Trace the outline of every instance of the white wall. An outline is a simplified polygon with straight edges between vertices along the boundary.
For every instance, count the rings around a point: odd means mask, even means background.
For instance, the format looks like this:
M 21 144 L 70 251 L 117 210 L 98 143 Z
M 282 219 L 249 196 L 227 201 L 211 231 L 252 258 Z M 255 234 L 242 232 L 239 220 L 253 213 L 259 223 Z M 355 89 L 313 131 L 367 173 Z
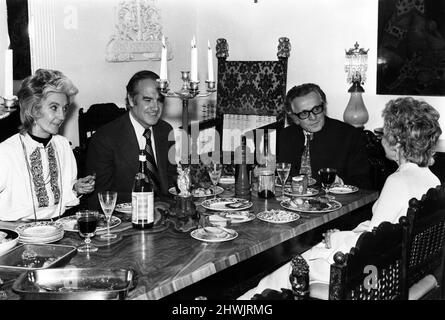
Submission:
M 382 125 L 381 112 L 386 102 L 396 96 L 376 95 L 377 18 L 378 0 L 258 0 L 257 4 L 252 0 L 157 0 L 161 13 L 164 33 L 169 39 L 173 48 L 174 59 L 169 62 L 169 75 L 172 88 L 180 88 L 179 71 L 189 70 L 190 62 L 189 44 L 193 34 L 197 35 L 199 55 L 199 74 L 202 84 L 206 77 L 206 46 L 208 38 L 214 47 L 218 37 L 226 38 L 229 44 L 229 60 L 259 60 L 276 59 L 278 37 L 285 36 L 289 38 L 292 46 L 288 67 L 288 88 L 304 82 L 315 82 L 323 88 L 328 98 L 328 115 L 334 118 L 341 119 L 349 97 L 344 69 L 345 49 L 351 48 L 357 40 L 362 48 L 369 48 L 368 68 L 364 99 L 369 112 L 369 120 L 365 127 L 371 130 Z M 78 106 L 85 107 L 98 102 L 114 102 L 123 107 L 126 83 L 133 73 L 141 69 L 159 70 L 159 62 L 109 63 L 105 61 L 105 47 L 114 31 L 114 8 L 119 0 L 58 0 L 56 16 L 61 17 L 57 22 L 57 67 L 69 75 L 81 90 L 77 98 Z M 78 8 L 79 26 L 78 30 L 67 30 L 63 28 L 64 9 L 69 4 Z M 165 111 L 164 118 L 175 126 L 180 125 L 181 101 L 169 99 Z M 74 144 L 78 144 L 77 115 L 77 110 L 67 122 L 64 133 Z M 421 97 L 434 106 L 440 113 L 445 114 L 445 97 Z M 191 102 L 191 119 L 197 117 L 198 105 L 208 102 L 209 98 Z M 441 116 L 441 124 L 445 132 L 445 116 Z
M 0 95 L 3 94 L 4 86 L 4 82 L 5 78 L 4 73 L 5 50 L 8 49 L 8 42 L 9 40 L 7 36 L 8 34 L 7 18 L 7 14 L 6 1 L 0 1 L 0 71 Z

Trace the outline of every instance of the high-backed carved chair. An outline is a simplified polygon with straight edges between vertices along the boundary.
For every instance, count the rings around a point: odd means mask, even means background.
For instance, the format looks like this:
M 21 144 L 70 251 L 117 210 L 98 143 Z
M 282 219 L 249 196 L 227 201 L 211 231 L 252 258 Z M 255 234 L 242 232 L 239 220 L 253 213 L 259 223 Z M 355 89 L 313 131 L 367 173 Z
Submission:
M 78 167 L 79 177 L 85 173 L 85 164 L 88 145 L 89 140 L 96 130 L 105 124 L 115 119 L 126 112 L 126 109 L 120 108 L 115 103 L 100 103 L 91 105 L 86 113 L 82 107 L 79 111 L 78 119 L 79 135 L 79 147 L 77 147 L 73 150 L 76 157 Z
M 351 249 L 350 253 L 344 254 L 338 251 L 334 257 L 334 262 L 331 266 L 330 274 L 329 295 L 329 300 L 395 300 L 402 299 L 404 290 L 402 263 L 402 249 L 403 227 L 401 224 L 392 224 L 388 222 L 383 222 L 371 232 L 364 232 L 359 238 L 355 247 Z
M 218 60 L 217 75 L 217 87 L 216 118 L 200 122 L 199 127 L 200 131 L 211 128 L 214 128 L 218 134 L 220 151 L 222 151 L 223 139 L 224 115 L 230 114 L 243 115 L 277 116 L 276 129 L 282 127 L 284 123 L 284 117 L 283 106 L 286 94 L 287 72 L 287 65 L 291 47 L 289 39 L 285 37 L 280 37 L 278 43 L 277 60 L 262 60 L 258 61 L 246 60 L 228 60 L 229 54 L 229 47 L 226 39 L 221 38 L 217 39 L 216 50 L 216 56 Z M 233 150 L 228 157 L 233 159 Z M 192 145 L 198 142 L 192 141 Z
M 444 297 L 444 270 L 445 218 L 445 184 L 431 189 L 424 195 L 420 201 L 414 198 L 410 200 L 407 214 L 408 224 L 408 231 L 404 240 L 406 248 L 405 258 L 406 268 L 407 287 L 409 288 L 408 299 L 413 300 L 425 298 L 426 299 L 438 299 Z

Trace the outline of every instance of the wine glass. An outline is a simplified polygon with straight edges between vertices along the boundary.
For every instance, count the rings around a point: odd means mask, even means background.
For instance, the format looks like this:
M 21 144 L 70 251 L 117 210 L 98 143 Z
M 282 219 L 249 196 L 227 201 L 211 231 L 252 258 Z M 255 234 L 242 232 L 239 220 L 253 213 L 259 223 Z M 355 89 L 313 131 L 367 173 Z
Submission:
M 113 191 L 105 191 L 103 192 L 99 192 L 98 195 L 99 201 L 102 209 L 105 215 L 107 223 L 107 233 L 100 236 L 101 239 L 113 239 L 117 237 L 117 235 L 115 234 L 110 233 L 110 223 L 111 217 L 115 207 L 117 198 L 117 192 Z
M 96 211 L 87 210 L 83 210 L 76 213 L 77 222 L 79 233 L 81 236 L 85 237 L 84 244 L 76 249 L 80 252 L 84 252 L 88 253 L 90 252 L 94 252 L 99 249 L 91 243 L 91 239 L 95 234 L 99 218 L 99 213 Z
M 208 168 L 208 172 L 212 183 L 213 185 L 213 191 L 215 198 L 216 196 L 216 187 L 218 184 L 221 176 L 223 165 L 219 163 L 211 163 Z
M 330 199 L 334 199 L 336 197 L 329 195 L 329 190 L 331 186 L 335 181 L 337 170 L 333 168 L 323 168 L 318 171 L 318 172 L 323 189 L 324 189 L 326 198 Z
M 276 171 L 282 186 L 281 189 L 281 196 L 276 198 L 278 201 L 282 201 L 287 199 L 288 198 L 284 196 L 284 191 L 286 182 L 289 176 L 291 165 L 290 163 L 278 162 L 276 165 Z

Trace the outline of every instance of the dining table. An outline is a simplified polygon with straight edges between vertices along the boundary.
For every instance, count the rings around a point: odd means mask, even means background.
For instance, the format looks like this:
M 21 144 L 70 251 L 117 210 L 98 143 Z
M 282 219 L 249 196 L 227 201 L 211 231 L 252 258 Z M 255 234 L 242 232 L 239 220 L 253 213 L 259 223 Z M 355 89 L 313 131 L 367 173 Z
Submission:
M 172 297 L 181 297 L 181 293 L 191 287 L 196 286 L 199 293 L 199 284 L 206 283 L 219 275 L 227 275 L 238 266 L 247 264 L 260 255 L 277 248 L 287 242 L 362 207 L 371 205 L 378 197 L 378 191 L 360 189 L 355 192 L 347 194 L 335 194 L 335 200 L 341 203 L 341 208 L 328 212 L 295 212 L 300 216 L 297 220 L 286 223 L 273 223 L 260 220 L 257 215 L 253 220 L 229 225 L 230 229 L 236 231 L 237 235 L 234 239 L 215 243 L 197 240 L 191 236 L 191 231 L 183 232 L 177 230 L 167 218 L 151 229 L 141 230 L 132 227 L 130 214 L 115 211 L 113 215 L 122 221 L 110 231 L 117 234 L 117 238 L 109 240 L 102 240 L 96 235 L 91 242 L 98 247 L 98 251 L 86 254 L 77 252 L 63 268 L 126 268 L 135 271 L 135 286 L 128 294 L 126 299 L 143 299 L 154 300 Z M 285 210 L 276 198 L 263 199 L 258 197 L 255 191 L 245 198 L 253 204 L 248 210 L 255 214 L 270 210 Z M 79 247 L 85 240 L 77 232 L 65 231 L 63 238 L 55 243 Z M 18 295 L 11 291 L 12 282 L 17 275 L 6 273 L 0 269 L 0 278 L 9 281 L 9 286 L 5 285 L 3 289 L 7 292 L 8 299 L 19 299 Z M 224 185 L 224 192 L 217 197 L 234 197 L 234 185 Z M 195 207 L 200 215 L 212 214 L 211 210 L 205 209 L 197 202 Z M 0 228 L 14 228 L 18 222 L 0 222 Z M 171 206 L 174 198 L 164 202 Z

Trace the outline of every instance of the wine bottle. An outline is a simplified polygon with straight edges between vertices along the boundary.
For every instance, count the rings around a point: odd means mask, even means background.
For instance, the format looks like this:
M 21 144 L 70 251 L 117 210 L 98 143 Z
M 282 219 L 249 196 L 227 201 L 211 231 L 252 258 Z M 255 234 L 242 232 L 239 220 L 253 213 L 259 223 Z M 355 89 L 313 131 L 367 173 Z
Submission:
M 235 196 L 245 196 L 250 194 L 250 186 L 248 170 L 246 162 L 246 138 L 243 134 L 241 141 L 241 164 L 237 164 L 236 169 Z
M 139 170 L 135 177 L 132 192 L 132 224 L 134 228 L 141 229 L 148 229 L 153 227 L 154 221 L 154 186 L 149 176 L 146 171 L 146 158 L 144 150 L 140 150 L 139 155 Z

